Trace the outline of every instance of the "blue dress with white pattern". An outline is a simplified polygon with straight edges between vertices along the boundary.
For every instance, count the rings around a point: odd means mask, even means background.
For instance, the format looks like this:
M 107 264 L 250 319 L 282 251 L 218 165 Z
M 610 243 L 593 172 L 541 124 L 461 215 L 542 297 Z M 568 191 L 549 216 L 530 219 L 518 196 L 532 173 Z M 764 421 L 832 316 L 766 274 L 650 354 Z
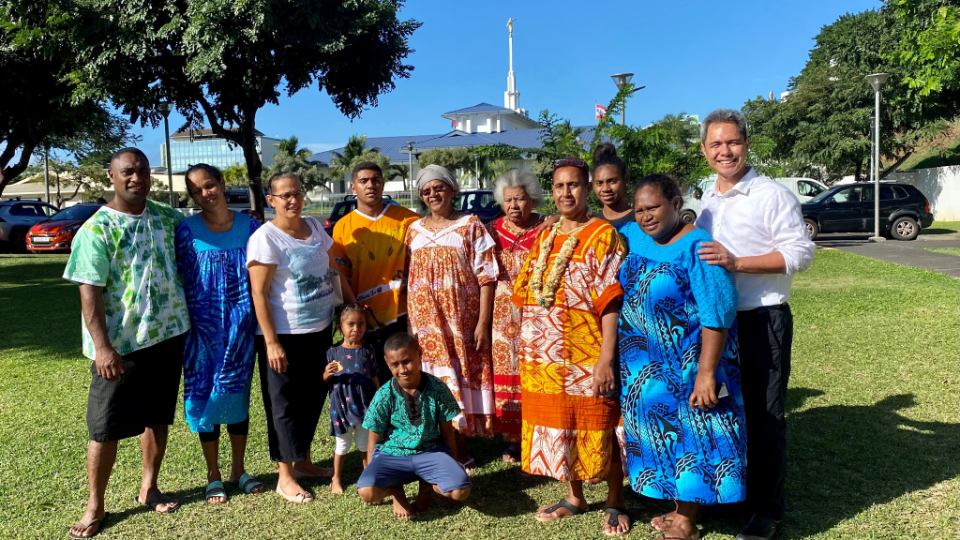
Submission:
M 330 348 L 327 352 L 327 364 L 338 361 L 343 369 L 331 378 L 329 404 L 331 423 L 330 435 L 335 436 L 343 435 L 353 427 L 362 426 L 366 412 L 377 390 L 372 379 L 377 373 L 375 351 L 369 344 L 357 349 L 345 348 L 342 344 Z
M 246 265 L 246 247 L 249 237 L 259 226 L 259 222 L 240 212 L 235 212 L 232 229 L 222 233 L 212 233 L 198 214 L 182 221 L 177 227 L 177 265 L 183 281 L 192 328 L 185 336 L 184 365 L 184 390 L 185 416 L 192 432 L 212 432 L 215 425 L 241 422 L 248 418 L 250 386 L 255 362 L 254 337 L 257 326 L 250 290 L 250 283 Z
M 688 232 L 670 245 L 659 246 L 635 222 L 620 229 L 629 244 L 629 254 L 620 269 L 620 280 L 625 293 L 620 319 L 619 340 L 622 415 L 625 432 L 625 457 L 631 485 L 637 493 L 653 498 L 694 502 L 706 505 L 744 501 L 746 493 L 746 432 L 735 322 L 738 295 L 729 272 L 700 260 L 696 252 L 700 243 L 711 241 L 709 234 L 699 229 Z M 717 385 L 724 383 L 731 394 L 707 412 L 687 404 L 698 374 L 703 327 L 731 329 L 715 375 Z

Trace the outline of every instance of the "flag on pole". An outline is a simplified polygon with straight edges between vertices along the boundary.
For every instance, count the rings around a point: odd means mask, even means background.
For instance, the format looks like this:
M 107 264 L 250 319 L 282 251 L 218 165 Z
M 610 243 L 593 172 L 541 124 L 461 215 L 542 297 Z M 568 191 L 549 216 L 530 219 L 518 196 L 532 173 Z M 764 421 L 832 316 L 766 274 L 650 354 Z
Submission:
M 606 107 L 602 105 L 598 104 L 595 104 L 595 117 L 598 121 L 606 116 Z

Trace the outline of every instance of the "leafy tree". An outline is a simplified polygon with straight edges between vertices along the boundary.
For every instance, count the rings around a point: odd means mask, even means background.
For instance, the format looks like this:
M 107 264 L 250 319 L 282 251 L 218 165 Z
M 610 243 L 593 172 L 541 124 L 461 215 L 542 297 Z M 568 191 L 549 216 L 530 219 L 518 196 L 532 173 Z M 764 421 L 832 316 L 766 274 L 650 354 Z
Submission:
M 41 28 L 33 28 L 29 17 L 5 1 L 0 6 L 0 72 L 2 76 L 3 97 L 0 104 L 0 192 L 27 169 L 35 151 L 40 148 L 62 148 L 77 154 L 87 153 L 96 148 L 115 149 L 124 143 L 137 139 L 129 131 L 129 123 L 107 110 L 102 100 L 74 97 L 77 85 L 68 76 L 77 65 L 75 56 L 67 43 L 61 42 Z M 33 8 L 32 3 L 25 2 L 27 8 Z
M 660 127 L 665 131 L 667 142 L 685 151 L 692 146 L 699 142 L 699 126 L 696 120 L 688 116 L 684 111 L 676 115 L 672 114 L 668 114 L 654 123 Z
M 891 57 L 904 71 L 906 83 L 929 100 L 952 103 L 954 112 L 960 110 L 960 6 L 955 1 L 941 0 L 888 0 L 887 5 L 899 22 L 902 29 L 902 38 Z
M 349 175 L 355 166 L 363 162 L 372 162 L 378 165 L 382 171 L 389 171 L 390 167 L 390 162 L 388 157 L 375 149 L 369 149 L 359 155 L 355 156 L 349 164 L 349 171 L 346 173 Z
M 881 174 L 885 176 L 911 155 L 918 144 L 942 134 L 947 126 L 942 119 L 957 114 L 940 104 L 924 105 L 917 98 L 917 92 L 910 87 L 902 69 L 889 60 L 891 52 L 898 48 L 901 38 L 901 28 L 888 9 L 844 15 L 821 30 L 806 66 L 790 83 L 791 94 L 783 103 L 766 101 L 758 98 L 744 105 L 753 136 L 759 135 L 770 140 L 770 158 L 789 165 L 788 172 L 806 171 L 829 182 L 851 173 L 858 178 L 866 178 L 871 154 L 874 107 L 874 91 L 864 78 L 867 73 L 888 72 L 892 75 L 884 86 L 880 128 L 881 154 L 892 164 Z
M 228 186 L 241 187 L 248 185 L 246 166 L 238 163 L 225 168 L 222 172 L 225 182 Z
M 342 152 L 330 151 L 333 157 L 328 166 L 332 169 L 330 174 L 333 179 L 345 180 L 352 170 L 352 164 L 356 157 L 360 156 L 368 151 L 375 151 L 379 152 L 379 148 L 366 148 L 366 142 L 367 138 L 366 135 L 351 135 L 347 143 Z
M 405 192 L 408 188 L 408 184 L 407 181 L 409 177 L 410 171 L 409 165 L 401 165 L 396 164 L 390 165 L 389 169 L 384 169 L 386 174 L 389 178 L 384 180 L 389 181 L 397 177 L 401 178 L 403 182 L 403 188 Z
M 73 49 L 77 61 L 69 79 L 78 82 L 76 96 L 99 101 L 110 98 L 135 122 L 157 126 L 162 119 L 160 102 L 170 102 L 187 121 L 180 129 L 197 129 L 207 124 L 215 134 L 243 148 L 255 209 L 262 213 L 261 180 L 263 166 L 256 148 L 256 114 L 266 103 L 277 104 L 282 90 L 288 97 L 316 83 L 317 90 L 328 94 L 341 112 L 351 118 L 359 116 L 365 107 L 376 106 L 378 96 L 395 88 L 395 80 L 409 77 L 413 67 L 403 63 L 411 51 L 407 42 L 420 23 L 397 18 L 403 0 L 349 2 L 265 0 L 239 2 L 234 0 L 75 0 L 65 5 L 61 0 L 7 0 L 20 12 L 30 14 L 33 30 L 46 33 Z
M 274 156 L 274 162 L 267 170 L 265 176 L 269 177 L 279 173 L 291 173 L 295 174 L 300 178 L 304 192 L 308 193 L 320 188 L 329 188 L 328 183 L 328 178 L 322 172 L 321 165 L 316 163 L 307 161 L 302 153 L 288 154 L 290 153 L 282 152 Z
M 284 154 L 291 157 L 299 157 L 306 160 L 312 157 L 313 153 L 309 148 L 303 147 L 299 147 L 299 140 L 297 136 L 294 135 L 286 139 L 282 139 L 279 143 L 276 144 L 280 153 Z
M 582 138 L 586 132 L 585 128 L 572 126 L 570 120 L 562 120 L 548 110 L 542 110 L 538 120 L 542 127 L 541 132 L 541 147 L 536 153 L 536 159 L 533 165 L 534 173 L 539 177 L 541 184 L 545 190 L 551 190 L 553 164 L 556 160 L 571 156 L 585 159 L 589 157 L 582 146 L 586 143 Z
M 461 147 L 451 147 L 449 148 L 436 148 L 428 150 L 421 154 L 418 159 L 418 165 L 422 168 L 432 164 L 441 166 L 456 174 L 456 171 L 461 170 L 472 173 L 474 169 L 474 160 L 469 149 Z

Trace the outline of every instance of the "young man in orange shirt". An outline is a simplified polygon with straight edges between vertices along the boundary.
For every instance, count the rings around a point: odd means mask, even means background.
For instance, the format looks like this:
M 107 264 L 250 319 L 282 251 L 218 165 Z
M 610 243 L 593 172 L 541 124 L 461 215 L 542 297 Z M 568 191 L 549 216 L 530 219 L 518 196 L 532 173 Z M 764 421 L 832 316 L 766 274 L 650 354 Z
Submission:
M 407 331 L 406 304 L 405 248 L 404 241 L 408 227 L 420 216 L 399 205 L 385 203 L 382 197 L 385 184 L 381 168 L 373 162 L 362 162 L 353 168 L 350 187 L 357 199 L 357 209 L 337 221 L 333 231 L 334 246 L 331 250 L 340 272 L 346 276 L 359 303 L 369 306 L 368 339 L 377 353 L 378 375 L 380 382 L 388 380 L 391 376 L 383 358 L 383 345 L 387 338 L 395 333 Z

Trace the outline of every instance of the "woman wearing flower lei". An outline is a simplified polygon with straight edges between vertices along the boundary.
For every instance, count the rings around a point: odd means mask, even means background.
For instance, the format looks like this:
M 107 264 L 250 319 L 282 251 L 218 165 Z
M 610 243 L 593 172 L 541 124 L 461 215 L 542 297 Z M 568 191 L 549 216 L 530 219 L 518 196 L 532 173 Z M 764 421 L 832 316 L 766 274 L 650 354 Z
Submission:
M 624 250 L 618 233 L 611 225 L 588 214 L 587 201 L 591 187 L 586 162 L 576 158 L 565 158 L 554 163 L 553 195 L 561 220 L 540 234 L 517 278 L 512 301 L 523 311 L 519 355 L 522 402 L 522 435 L 521 460 L 523 471 L 568 482 L 568 495 L 557 503 L 540 509 L 535 516 L 540 521 L 555 521 L 587 512 L 588 504 L 583 491 L 584 480 L 606 477 L 609 491 L 604 508 L 603 532 L 608 535 L 624 535 L 631 529 L 622 498 L 623 474 L 615 431 L 621 416 L 615 381 L 615 358 L 619 309 L 624 292 L 617 278 Z

